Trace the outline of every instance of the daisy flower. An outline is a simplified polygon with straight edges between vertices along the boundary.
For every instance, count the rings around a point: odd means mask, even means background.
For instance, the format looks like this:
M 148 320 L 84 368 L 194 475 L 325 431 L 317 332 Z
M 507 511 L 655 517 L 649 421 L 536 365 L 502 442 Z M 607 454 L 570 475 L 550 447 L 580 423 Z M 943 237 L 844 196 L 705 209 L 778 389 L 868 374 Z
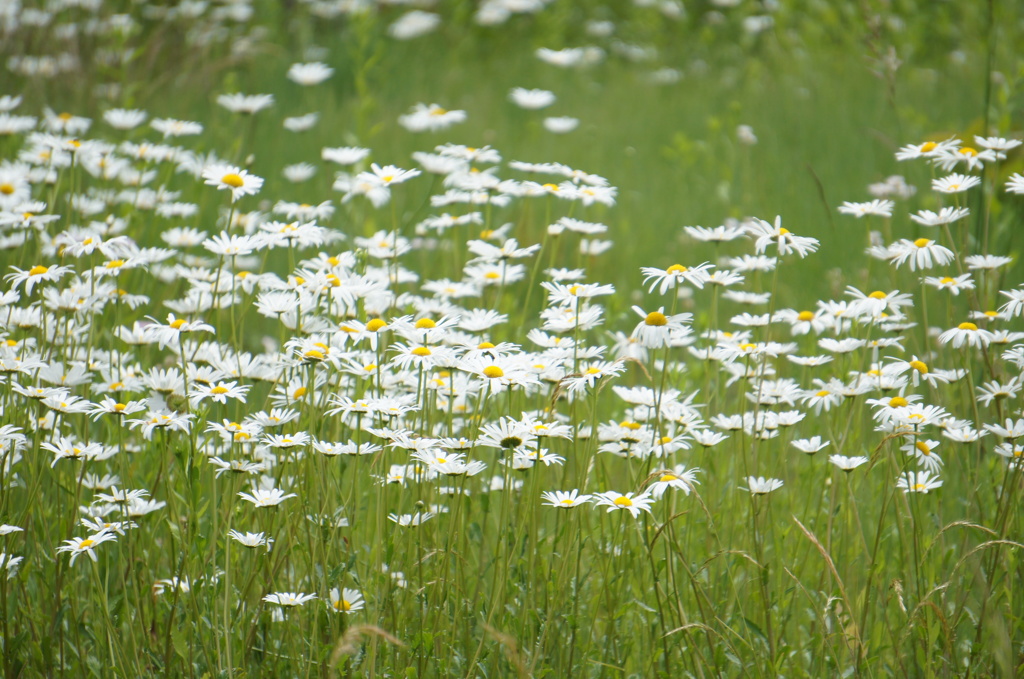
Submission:
M 245 404 L 246 395 L 251 386 L 246 385 L 238 385 L 236 381 L 221 381 L 214 384 L 206 384 L 198 383 L 193 386 L 193 390 L 189 395 L 190 402 L 195 406 L 206 398 L 222 404 L 228 399 L 236 399 Z
M 748 487 L 740 489 L 747 490 L 754 495 L 764 495 L 772 492 L 783 486 L 784 482 L 778 479 L 749 476 L 746 480 Z
M 854 216 L 860 218 L 870 215 L 886 217 L 891 217 L 893 209 L 895 205 L 894 200 L 876 199 L 869 202 L 845 202 L 837 209 L 840 213 Z
M 364 601 L 360 592 L 353 589 L 345 588 L 341 591 L 337 588 L 332 588 L 329 594 L 330 600 L 328 607 L 333 611 L 337 613 L 351 613 L 364 609 Z
M 608 514 L 617 510 L 626 510 L 636 519 L 642 511 L 652 514 L 650 507 L 654 500 L 649 490 L 637 495 L 631 492 L 624 494 L 613 491 L 595 494 L 593 502 L 597 506 L 608 506 Z
M 527 89 L 518 87 L 512 89 L 509 94 L 510 100 L 518 106 L 525 109 L 534 110 L 545 108 L 553 104 L 556 99 L 555 94 L 547 90 L 537 89 Z
M 930 227 L 953 223 L 965 217 L 970 214 L 969 208 L 965 207 L 961 208 L 948 206 L 940 209 L 938 213 L 928 210 L 922 210 L 915 214 L 910 216 L 911 220 L 921 225 Z
M 256 508 L 278 506 L 286 499 L 298 496 L 295 493 L 285 494 L 280 489 L 276 488 L 267 489 L 253 488 L 251 494 L 239 491 L 238 496 L 254 504 Z
M 652 267 L 642 267 L 641 271 L 644 275 L 644 284 L 650 283 L 649 292 L 653 292 L 656 287 L 660 294 L 664 295 L 669 289 L 673 289 L 682 283 L 687 282 L 699 289 L 703 289 L 704 284 L 708 281 L 708 271 L 715 266 L 705 262 L 694 267 L 687 267 L 680 264 L 674 264 L 663 270 Z
M 284 607 L 295 607 L 303 605 L 307 602 L 317 598 L 317 594 L 310 594 L 287 592 L 280 592 L 266 595 L 262 600 L 265 602 L 275 604 Z
M 922 280 L 925 284 L 936 288 L 940 290 L 947 290 L 953 295 L 957 297 L 962 290 L 971 290 L 975 288 L 974 282 L 971 278 L 971 274 L 967 273 L 956 277 L 924 277 Z
M 969 322 L 965 322 L 960 324 L 955 328 L 946 331 L 940 334 L 938 338 L 942 344 L 952 344 L 953 348 L 959 348 L 965 344 L 971 347 L 987 347 L 993 337 L 993 333 L 987 330 L 979 329 L 976 324 Z
M 908 261 L 912 272 L 918 269 L 926 269 L 947 264 L 956 257 L 953 252 L 933 240 L 925 238 L 920 238 L 913 241 L 902 239 L 889 246 L 889 251 L 892 263 L 898 268 Z
M 812 455 L 830 445 L 830 441 L 822 441 L 820 436 L 815 436 L 809 439 L 800 439 L 792 440 L 791 443 L 797 449 L 809 455 Z
M 633 330 L 630 338 L 637 341 L 646 348 L 657 348 L 671 346 L 672 340 L 690 333 L 687 324 L 692 320 L 692 314 L 686 313 L 666 316 L 663 307 L 649 313 L 637 306 L 632 306 L 633 311 L 643 319 Z
M 210 166 L 204 169 L 201 174 L 201 178 L 205 180 L 206 185 L 214 186 L 219 190 L 227 190 L 231 192 L 231 201 L 235 202 L 241 197 L 247 195 L 253 195 L 259 192 L 264 182 L 262 178 L 249 174 L 247 171 L 231 165 L 220 164 Z
M 227 535 L 237 542 L 248 548 L 253 549 L 264 546 L 269 553 L 274 539 L 267 536 L 264 532 L 255 533 L 247 532 L 241 533 L 232 529 L 228 531 Z
M 657 479 L 649 486 L 648 490 L 655 499 L 660 499 L 669 488 L 680 490 L 687 495 L 692 491 L 694 485 L 700 485 L 695 476 L 702 471 L 698 468 L 687 469 L 684 465 L 678 465 L 670 470 L 663 470 L 657 474 Z
M 547 506 L 550 506 L 565 509 L 571 508 L 590 502 L 591 495 L 580 495 L 578 489 L 574 489 L 570 491 L 544 491 L 541 496 Z
M 321 62 L 313 62 L 311 63 L 296 63 L 291 65 L 286 74 L 289 80 L 303 86 L 313 86 L 322 83 L 333 75 L 334 69 Z
M 859 456 L 853 456 L 849 457 L 836 454 L 829 457 L 829 462 L 833 464 L 843 471 L 848 473 L 853 470 L 869 461 L 869 457 Z
M 71 553 L 70 565 L 73 565 L 77 557 L 82 554 L 86 554 L 95 562 L 99 561 L 94 550 L 97 545 L 104 542 L 116 540 L 116 534 L 103 531 L 84 538 L 75 537 L 69 540 L 65 540 L 63 545 L 57 548 L 57 553 Z
M 901 476 L 897 479 L 897 488 L 903 489 L 905 493 L 921 493 L 925 494 L 942 486 L 943 482 L 938 477 L 927 471 L 915 472 L 911 471 Z
M 942 178 L 937 178 L 932 180 L 932 189 L 941 193 L 958 193 L 966 191 L 981 184 L 981 179 L 976 176 L 954 173 Z
M 66 274 L 72 271 L 71 267 L 66 266 L 52 265 L 48 267 L 40 265 L 36 265 L 27 270 L 22 270 L 16 267 L 12 266 L 14 273 L 7 274 L 4 278 L 11 283 L 11 289 L 15 290 L 24 282 L 26 294 L 31 294 L 32 288 L 37 284 L 43 282 L 53 282 L 58 280 Z
M 916 458 L 921 467 L 932 473 L 937 473 L 943 464 L 942 459 L 933 451 L 940 445 L 940 441 L 930 440 L 919 440 L 907 443 L 900 448 L 903 452 Z
M 216 100 L 219 105 L 228 110 L 234 113 L 247 114 L 254 114 L 273 105 L 274 101 L 273 95 L 269 94 L 246 95 L 241 93 L 233 93 L 219 95 Z
M 757 219 L 746 226 L 749 234 L 756 238 L 755 245 L 756 254 L 764 254 L 769 245 L 776 245 L 780 256 L 794 252 L 804 259 L 808 254 L 818 251 L 819 241 L 813 238 L 796 236 L 787 229 L 781 226 L 781 216 L 777 216 L 773 225 L 762 219 Z

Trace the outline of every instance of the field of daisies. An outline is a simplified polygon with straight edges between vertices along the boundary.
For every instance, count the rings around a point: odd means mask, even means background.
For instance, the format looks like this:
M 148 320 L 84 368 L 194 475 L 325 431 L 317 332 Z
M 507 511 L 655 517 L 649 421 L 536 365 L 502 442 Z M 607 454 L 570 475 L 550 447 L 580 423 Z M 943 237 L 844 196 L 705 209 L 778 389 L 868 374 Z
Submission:
M 1024 220 L 1024 26 L 1012 3 L 802 3 L 788 0 L 594 1 L 152 0 L 13 0 L 0 6 L 0 656 L 4 677 L 1019 677 L 1024 670 L 1024 323 L 1024 278 L 1018 261 Z

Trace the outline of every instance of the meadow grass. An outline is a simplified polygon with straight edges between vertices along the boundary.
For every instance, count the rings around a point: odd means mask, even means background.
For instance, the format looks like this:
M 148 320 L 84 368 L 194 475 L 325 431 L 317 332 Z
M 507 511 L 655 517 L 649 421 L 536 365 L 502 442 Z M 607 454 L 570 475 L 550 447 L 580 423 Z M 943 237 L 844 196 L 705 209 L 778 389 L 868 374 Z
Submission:
M 328 676 L 407 677 L 1016 676 L 1021 672 L 1020 523 L 1024 295 L 1016 256 L 1024 193 L 1020 149 L 1020 20 L 1011 4 L 725 3 L 672 4 L 508 3 L 439 3 L 433 30 L 406 40 L 392 35 L 408 7 L 338 3 L 108 4 L 63 1 L 39 10 L 15 5 L 3 18 L 7 67 L 0 106 L 0 239 L 4 267 L 0 459 L 0 630 L 4 676 Z M 539 60 L 536 50 L 585 46 L 593 64 L 564 68 Z M 554 104 L 536 111 L 510 101 L 516 86 L 554 92 Z M 307 86 L 285 76 L 294 63 L 325 62 L 325 81 Z M 419 103 L 443 106 L 419 133 L 398 120 Z M 248 114 L 221 95 L 269 95 Z M 566 135 L 545 130 L 545 116 L 579 118 Z M 286 131 L 284 119 L 318 112 L 310 130 Z M 308 162 L 315 174 L 293 182 L 284 170 Z M 692 226 L 722 226 L 713 241 Z

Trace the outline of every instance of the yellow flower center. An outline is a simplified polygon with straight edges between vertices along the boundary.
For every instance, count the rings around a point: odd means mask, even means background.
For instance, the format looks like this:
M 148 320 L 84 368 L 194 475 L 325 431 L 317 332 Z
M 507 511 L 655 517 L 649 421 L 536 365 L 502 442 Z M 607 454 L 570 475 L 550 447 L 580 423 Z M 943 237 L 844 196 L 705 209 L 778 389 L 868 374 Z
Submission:
M 929 141 L 921 145 L 920 150 L 923 153 L 927 153 L 933 151 L 939 145 L 935 142 Z
M 688 272 L 688 268 L 680 264 L 674 264 L 666 269 L 666 273 L 672 274 Z
M 943 277 L 939 280 L 940 284 L 946 285 L 954 283 L 954 279 L 950 277 Z
M 572 505 L 574 500 L 567 498 L 560 501 L 560 503 L 564 505 Z
M 423 357 L 431 355 L 430 349 L 426 347 L 416 347 L 410 352 L 414 355 L 419 357 Z
M 307 387 L 299 387 L 294 391 L 292 395 L 293 399 L 297 399 L 301 398 L 306 395 L 307 391 Z
M 48 272 L 48 267 L 38 265 L 31 268 L 28 272 L 29 276 L 35 276 L 45 274 Z
M 925 238 L 920 238 L 914 241 L 914 245 L 919 248 L 924 248 L 931 244 L 932 240 Z
M 780 228 L 779 233 L 780 237 L 781 236 L 787 235 L 791 233 L 788 229 L 784 228 Z
M 215 394 L 219 395 L 223 394 L 228 393 L 229 389 L 221 385 L 217 385 L 211 389 L 211 394 Z
M 958 329 L 962 330 L 977 331 L 978 329 L 977 325 L 973 323 L 968 322 L 964 322 L 958 325 Z
M 631 421 L 624 421 L 620 423 L 621 427 L 628 429 L 632 431 L 635 431 L 641 428 L 641 424 Z
M 633 502 L 628 498 L 624 496 L 621 496 L 613 501 L 615 505 L 621 507 L 629 507 L 633 506 Z
M 116 412 L 122 412 L 126 409 L 126 405 L 122 403 L 115 403 L 113 407 Z
M 750 351 L 754 349 L 756 345 L 752 343 L 743 343 L 737 347 L 742 351 Z
M 797 317 L 798 321 L 807 322 L 813 320 L 814 316 L 813 312 L 805 310 L 800 312 Z
M 169 328 L 170 327 L 174 329 L 179 330 L 185 325 L 186 321 L 183 319 L 176 319 L 169 324 Z
M 931 455 L 931 448 L 925 443 L 920 441 L 915 444 L 915 448 L 923 454 L 926 455 Z
M 678 478 L 675 474 L 667 473 L 660 477 L 660 482 L 667 482 L 671 481 L 678 480 Z
M 867 296 L 870 298 L 877 299 L 884 299 L 888 296 L 886 293 L 879 290 L 875 290 Z
M 314 349 L 308 351 L 303 354 L 304 358 L 318 360 L 323 360 L 325 356 L 323 352 Z
M 423 318 L 418 320 L 415 324 L 415 329 L 432 329 L 436 327 L 436 322 L 429 318 Z
M 91 539 L 85 539 L 80 542 L 79 547 L 81 549 L 87 549 L 92 547 L 95 543 L 95 541 Z
M 667 326 L 668 320 L 664 313 L 657 312 L 650 312 L 645 319 L 645 324 L 649 326 Z
M 589 375 L 600 374 L 601 370 L 595 367 L 589 367 L 585 372 L 585 374 Z
M 821 390 L 816 393 L 815 396 L 820 397 L 824 397 L 830 395 L 830 392 L 826 390 Z
M 914 486 L 914 490 L 918 491 L 922 491 L 926 489 L 926 485 L 921 483 L 916 483 Z
M 494 230 L 484 229 L 480 234 L 480 238 L 484 240 L 490 239 L 494 234 Z
M 660 445 L 665 445 L 669 443 L 673 440 L 671 436 L 665 436 L 658 439 L 657 443 Z
M 499 378 L 504 376 L 504 371 L 500 367 L 493 365 L 484 368 L 482 372 L 487 377 L 492 379 Z
M 998 312 L 993 310 L 989 310 L 984 312 L 984 315 L 988 317 L 994 317 L 998 316 Z
M 346 611 L 346 612 L 351 610 L 351 603 L 344 599 L 340 599 L 332 603 L 334 608 L 339 611 Z
M 119 268 L 125 264 L 125 261 L 121 259 L 115 259 L 117 260 L 112 260 L 105 263 L 105 268 L 110 269 Z
M 924 374 L 928 374 L 929 370 L 928 366 L 923 362 L 918 360 L 914 360 L 909 363 L 910 367 L 918 372 Z
M 489 271 L 484 274 L 484 278 L 491 280 L 495 280 L 500 279 L 500 274 L 495 271 Z
M 67 112 L 61 112 L 57 117 L 61 120 L 66 122 L 71 120 L 73 117 L 73 115 Z
M 8 183 L 0 184 L 0 193 L 3 193 L 5 195 L 11 195 L 15 192 L 15 188 L 12 184 Z
M 233 173 L 228 173 L 221 178 L 221 182 L 232 188 L 241 188 L 244 184 L 244 180 L 239 174 Z
M 492 342 L 484 341 L 479 344 L 477 348 L 482 350 L 485 349 L 491 349 L 495 348 L 495 346 Z
M 975 157 L 978 155 L 978 151 L 971 147 L 964 147 L 959 149 L 958 153 L 967 156 L 971 157 Z
M 368 321 L 365 326 L 368 331 L 372 332 L 376 332 L 386 327 L 386 323 L 381 319 L 375 318 Z
M 888 405 L 893 408 L 900 407 L 904 407 L 908 405 L 908 401 L 904 398 L 900 396 L 897 396 L 890 399 Z

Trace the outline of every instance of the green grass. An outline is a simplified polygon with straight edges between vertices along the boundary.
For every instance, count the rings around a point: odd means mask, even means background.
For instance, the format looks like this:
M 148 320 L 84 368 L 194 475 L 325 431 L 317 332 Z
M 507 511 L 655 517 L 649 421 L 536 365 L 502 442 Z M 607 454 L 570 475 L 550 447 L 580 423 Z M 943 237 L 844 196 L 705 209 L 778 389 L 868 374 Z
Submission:
M 1017 341 L 962 351 L 929 336 L 1003 304 L 1021 280 L 1019 263 L 975 276 L 979 290 L 954 296 L 921 285 L 922 275 L 957 276 L 971 254 L 1018 255 L 1022 199 L 1001 188 L 1022 163 L 1019 150 L 985 169 L 983 188 L 952 196 L 929 190 L 937 171 L 922 161 L 897 163 L 893 153 L 904 144 L 983 134 L 1020 138 L 1021 24 L 1011 3 L 976 4 L 779 2 L 772 28 L 754 37 L 741 28 L 752 7 L 725 10 L 722 24 L 710 21 L 711 3 L 693 3 L 679 21 L 631 4 L 558 3 L 495 28 L 474 25 L 472 2 L 444 3 L 437 32 L 405 43 L 390 39 L 385 28 L 404 11 L 394 6 L 332 20 L 312 17 L 307 7 L 261 2 L 249 23 L 226 23 L 208 46 L 189 43 L 190 30 L 214 26 L 206 13 L 191 26 L 141 18 L 137 5 L 123 6 L 140 23 L 121 43 L 85 33 L 63 41 L 53 26 L 83 21 L 85 10 L 63 9 L 46 28 L 18 27 L 2 50 L 5 57 L 67 52 L 80 66 L 50 79 L 5 71 L 3 93 L 25 97 L 16 114 L 41 115 L 44 106 L 94 119 L 82 141 L 158 140 L 147 126 L 122 134 L 104 124 L 101 112 L 117 105 L 204 124 L 204 134 L 168 142 L 218 156 L 266 180 L 260 192 L 237 200 L 166 163 L 133 163 L 198 209 L 194 217 L 164 218 L 122 200 L 86 218 L 67 200 L 76 193 L 120 188 L 74 167 L 62 169 L 53 184 L 33 176 L 31 193 L 56 219 L 2 254 L 4 272 L 62 263 L 75 271 L 31 290 L 10 280 L 5 356 L 39 363 L 3 371 L 0 523 L 25 529 L 0 536 L 0 552 L 23 559 L 0 584 L 4 676 L 729 677 L 1019 676 L 1021 669 L 1021 469 L 994 452 L 997 436 L 956 444 L 932 422 L 894 434 L 877 430 L 875 399 L 914 395 L 979 429 L 1022 416 L 1018 392 L 979 404 L 976 386 L 1020 378 L 1020 362 L 1003 355 Z M 382 230 L 411 238 L 442 184 L 426 174 L 399 185 L 383 208 L 331 191 L 338 168 L 319 159 L 323 146 L 366 145 L 372 162 L 414 168 L 410 154 L 450 142 L 500 150 L 498 177 L 524 179 L 507 161 L 558 162 L 605 177 L 619 190 L 614 207 L 535 197 L 483 211 L 486 223 L 420 241 L 398 261 L 419 279 L 387 282 L 398 270 L 354 242 Z M 397 368 L 398 316 L 439 319 L 454 308 L 414 300 L 428 280 L 463 278 L 467 242 L 508 222 L 521 246 L 543 245 L 523 263 L 525 278 L 453 303 L 507 313 L 509 320 L 465 344 L 512 342 L 525 365 L 561 364 L 562 374 L 527 388 L 496 391 L 481 368 L 516 374 L 516 364 L 484 354 L 480 365 Z M 572 435 L 536 443 L 565 462 L 513 471 L 510 450 L 478 444 L 461 452 L 486 464 L 484 473 L 381 484 L 394 465 L 413 464 L 409 440 L 360 456 L 318 454 L 311 444 L 277 450 L 266 475 L 291 498 L 262 509 L 239 497 L 253 480 L 240 473 L 216 475 L 213 455 L 242 464 L 263 459 L 253 442 L 265 434 L 307 434 L 318 441 L 388 444 L 367 426 L 405 429 L 413 441 L 457 434 L 473 440 L 502 420 L 526 413 L 549 426 L 566 422 Z M 148 263 L 92 284 L 85 274 L 123 255 L 62 255 L 56 237 L 108 218 L 124 220 L 125 235 L 143 247 L 163 247 L 162 231 L 188 225 L 214 236 L 232 216 L 270 211 L 278 200 L 334 204 L 338 211 L 318 223 L 348 236 L 342 243 L 218 258 L 200 246 L 172 248 L 165 264 Z M 754 251 L 750 238 L 715 246 L 690 239 L 681 227 L 776 215 L 795 234 L 820 240 L 818 253 L 783 257 L 774 273 L 747 273 L 743 291 L 774 293 L 767 305 L 741 306 L 710 285 L 677 298 L 648 293 L 639 267 L 692 266 Z M 745 329 L 729 319 L 847 299 L 845 286 L 913 295 L 899 336 L 861 313 L 841 335 L 866 340 L 900 336 L 903 346 L 839 353 L 819 368 L 749 353 L 756 343 L 793 342 L 800 357 L 826 353 L 815 334 L 792 336 L 786 322 Z M 575 352 L 543 355 L 527 336 L 551 302 L 539 284 L 548 266 L 585 269 L 585 282 L 613 284 L 615 293 L 575 304 L 603 308 L 603 325 L 561 333 L 582 347 L 603 348 L 613 371 L 569 398 L 568 385 L 598 363 Z M 336 301 L 292 293 L 306 323 L 319 316 L 329 331 L 383 317 L 378 344 L 295 330 L 256 309 L 257 295 L 276 289 L 313 291 L 308 260 L 320 252 L 343 261 L 325 268 L 356 296 L 349 313 Z M 148 438 L 118 415 L 60 414 L 12 386 L 53 386 L 76 365 L 86 377 L 63 393 L 101 402 L 100 386 L 119 381 L 111 397 L 193 417 L 188 431 L 158 431 Z M 58 546 L 94 534 L 79 520 L 100 509 L 84 474 L 117 474 L 120 489 L 146 489 L 159 506 L 120 535 L 70 559 Z M 609 332 L 630 333 L 641 320 L 630 307 L 688 312 L 697 348 L 741 346 L 735 361 L 699 360 L 683 346 L 653 349 L 642 359 L 616 360 Z M 951 384 L 911 381 L 849 397 L 820 413 L 805 403 L 826 381 L 868 376 L 878 358 L 966 372 Z M 169 303 L 214 285 L 240 299 L 179 316 L 214 326 L 181 342 L 124 344 L 114 329 L 147 319 L 166 325 Z M 558 509 L 540 504 L 544 491 L 641 493 L 677 466 L 700 469 L 692 487 L 670 490 L 637 518 L 613 506 Z M 920 272 L 872 260 L 863 252 L 872 229 L 890 241 L 926 237 L 957 250 L 958 261 Z M 867 185 L 902 173 L 919 192 L 896 205 L 892 219 L 838 214 L 841 202 L 869 200 Z M 692 441 L 695 430 L 719 430 L 716 415 L 758 418 L 790 411 L 805 417 L 762 441 L 750 427 L 707 449 Z M 919 464 L 899 447 L 918 440 L 939 440 L 941 488 L 906 495 L 895 482 Z M 467 123 L 435 133 L 409 134 L 396 121 L 418 101 L 467 111 Z M 545 236 L 547 225 L 564 215 L 608 225 L 612 251 L 580 258 L 578 235 Z M 561 70 L 534 57 L 535 48 L 600 44 L 608 57 L 590 68 Z M 296 419 L 225 443 L 208 425 L 238 423 L 285 401 Z M 329 413 L 337 400 L 403 396 L 417 407 L 403 415 Z M 952 204 L 969 206 L 972 214 L 948 231 L 915 225 L 908 214 Z M 245 118 L 216 105 L 218 94 L 273 93 L 274 107 Z M 290 64 L 322 59 L 336 70 L 325 84 L 305 89 L 283 77 Z M 108 447 L 99 460 L 56 460 L 46 446 L 64 438 Z M 518 86 L 551 89 L 559 101 L 544 111 L 521 111 L 507 97 Z M 205 380 L 250 386 L 244 401 L 184 398 Z M 789 403 L 756 402 L 770 385 L 751 372 L 760 365 L 793 384 Z M 163 392 L 131 378 L 182 365 L 182 350 L 194 360 Z M 662 459 L 644 454 L 643 440 L 679 435 L 691 445 Z M 357 590 L 366 604 L 340 614 L 330 605 L 333 588 Z M 562 137 L 542 129 L 544 115 L 578 116 L 580 128 Z M 651 62 L 633 63 L 616 53 L 613 40 L 657 49 Z M 312 181 L 292 186 L 280 172 L 297 161 L 318 166 Z M 272 549 L 245 547 L 227 537 L 228 529 L 272 536 Z M 239 351 L 250 352 L 276 368 L 238 378 Z M 312 111 L 322 116 L 312 131 L 284 131 L 282 118 Z M 317 599 L 289 609 L 264 600 L 270 593 L 316 593 Z M 0 150 L 8 162 L 33 143 L 26 135 L 5 135 Z M 612 387 L 647 387 L 654 404 L 630 405 Z M 96 47 L 132 49 L 123 67 L 104 65 Z M 588 37 L 587 19 L 615 21 L 615 39 Z M 767 495 L 747 492 L 751 475 L 785 481 Z M 437 512 L 420 526 L 400 527 L 387 515 Z M 362 289 L 364 274 L 401 297 L 383 301 Z M 17 235 L 18 206 L 4 204 L 2 236 Z M 872 74 L 891 47 L 904 63 L 887 76 Z M 832 454 L 870 458 L 848 474 L 829 462 Z M 810 456 L 790 444 L 815 435 L 831 444 Z M 83 306 L 76 312 L 44 303 L 63 289 Z M 243 269 L 267 277 L 253 292 L 233 273 Z M 676 68 L 678 83 L 653 85 L 651 71 Z M 135 309 L 103 284 L 149 298 Z M 757 144 L 739 144 L 736 127 L 752 125 Z M 1018 331 L 1014 317 L 978 326 Z M 203 376 L 221 353 L 226 373 Z M 374 366 L 358 375 L 345 370 L 348 360 Z M 42 305 L 40 320 L 18 321 Z

